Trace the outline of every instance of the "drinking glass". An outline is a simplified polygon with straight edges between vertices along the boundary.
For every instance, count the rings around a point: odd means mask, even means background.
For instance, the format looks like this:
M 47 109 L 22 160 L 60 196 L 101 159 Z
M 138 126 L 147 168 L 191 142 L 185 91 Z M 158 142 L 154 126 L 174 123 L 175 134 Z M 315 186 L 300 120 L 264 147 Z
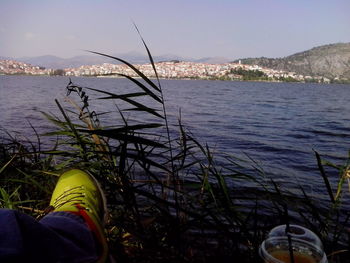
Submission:
M 289 231 L 286 231 L 287 227 L 286 225 L 281 225 L 271 230 L 266 240 L 260 245 L 259 254 L 265 263 L 328 263 L 327 258 L 324 252 L 322 244 L 319 238 L 311 231 L 303 227 L 296 225 L 287 226 Z

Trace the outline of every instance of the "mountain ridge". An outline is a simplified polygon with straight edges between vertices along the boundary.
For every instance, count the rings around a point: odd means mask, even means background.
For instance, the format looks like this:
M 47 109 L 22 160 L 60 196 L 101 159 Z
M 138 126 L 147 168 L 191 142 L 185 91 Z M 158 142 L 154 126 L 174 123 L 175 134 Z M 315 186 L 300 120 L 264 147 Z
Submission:
M 5 57 L 0 57 L 0 59 L 9 59 L 30 64 L 36 66 L 54 69 L 75 68 L 86 65 L 86 66 L 106 63 L 115 64 L 120 64 L 120 62 L 110 58 L 102 56 L 94 55 L 84 55 L 76 56 L 68 58 L 63 58 L 51 55 L 42 55 L 44 56 L 28 57 L 13 58 Z M 229 62 L 230 59 L 219 57 L 208 57 L 197 59 L 185 57 L 180 56 L 172 54 L 166 54 L 158 56 L 153 56 L 154 62 L 171 61 L 173 60 L 186 61 L 208 63 L 222 63 Z M 132 52 L 123 53 L 117 54 L 111 54 L 111 56 L 121 58 L 133 64 L 145 64 L 150 62 L 148 56 L 141 53 L 132 51 Z
M 323 76 L 331 79 L 338 78 L 350 79 L 350 43 L 337 43 L 333 44 L 330 44 L 319 46 L 281 58 L 269 58 L 265 57 L 255 58 L 243 58 L 232 61 L 235 62 L 241 62 L 242 64 L 257 65 L 277 70 L 281 70 L 291 72 L 295 72 L 299 74 L 314 76 Z

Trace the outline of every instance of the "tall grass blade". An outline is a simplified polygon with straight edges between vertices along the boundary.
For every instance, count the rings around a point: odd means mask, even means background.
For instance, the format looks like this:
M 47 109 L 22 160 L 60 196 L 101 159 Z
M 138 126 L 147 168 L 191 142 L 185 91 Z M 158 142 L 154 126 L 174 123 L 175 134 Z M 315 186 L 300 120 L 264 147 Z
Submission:
M 15 154 L 9 161 L 0 168 L 0 174 L 5 171 L 6 168 L 15 160 L 17 156 Z
M 128 132 L 147 129 L 151 129 L 158 128 L 163 126 L 162 124 L 154 123 L 150 123 L 148 124 L 144 124 L 130 125 L 119 128 L 106 129 L 102 130 L 111 133 L 117 133 Z M 77 129 L 78 131 L 85 132 L 92 132 L 94 131 L 90 131 L 81 129 Z
M 138 69 L 128 62 L 122 59 L 116 57 L 101 53 L 88 50 L 85 50 L 88 52 L 99 55 L 114 59 L 121 62 L 129 67 L 136 73 L 151 86 L 151 87 L 160 92 L 160 89 L 148 78 L 140 71 Z
M 154 99 L 160 103 L 162 103 L 162 100 L 155 94 L 149 89 L 139 81 L 137 80 L 136 79 L 124 74 L 118 74 L 118 75 L 126 78 L 133 82 L 138 86 L 145 91 L 146 94 L 150 96 Z
M 140 103 L 133 100 L 126 96 L 122 96 L 118 95 L 112 93 L 91 88 L 88 88 L 88 89 L 103 93 L 109 95 L 110 95 L 109 99 L 120 99 L 132 105 L 136 106 L 136 108 L 131 110 L 135 110 L 144 111 L 156 116 L 164 119 L 164 117 L 158 113 L 157 114 L 157 110 L 148 107 Z
M 335 203 L 335 199 L 333 193 L 330 183 L 324 169 L 322 163 L 321 158 L 317 151 L 314 151 L 316 156 L 318 167 L 325 184 L 326 188 L 327 191 L 331 201 L 333 202 L 331 203 Z
M 141 34 L 136 24 L 134 22 L 134 26 L 138 33 L 143 43 L 148 55 L 150 61 L 152 66 L 158 82 L 158 86 L 161 91 L 161 86 L 158 75 L 153 58 L 150 51 Z
M 82 139 L 75 128 L 73 124 L 69 118 L 66 114 L 62 107 L 56 98 L 55 101 L 66 121 L 66 122 L 70 128 L 74 135 L 76 139 L 78 144 L 82 150 L 84 154 L 83 155 L 84 160 L 87 161 L 86 154 L 85 154 L 87 150 L 86 147 L 86 146 Z
M 85 133 L 94 134 L 121 141 L 126 141 L 130 143 L 134 143 L 139 144 L 156 147 L 163 148 L 167 148 L 164 144 L 156 142 L 152 140 L 137 136 L 127 134 L 119 133 L 115 133 L 114 130 L 78 130 Z

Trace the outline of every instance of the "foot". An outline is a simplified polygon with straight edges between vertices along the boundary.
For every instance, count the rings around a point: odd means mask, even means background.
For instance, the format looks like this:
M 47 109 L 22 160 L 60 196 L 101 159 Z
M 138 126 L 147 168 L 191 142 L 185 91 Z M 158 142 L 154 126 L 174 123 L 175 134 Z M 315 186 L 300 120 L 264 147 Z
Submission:
M 50 205 L 54 207 L 55 212 L 60 211 L 69 212 L 81 216 L 84 220 L 89 228 L 94 234 L 98 242 L 100 259 L 99 262 L 104 262 L 107 256 L 107 242 L 104 233 L 104 226 L 106 219 L 106 213 L 107 213 L 105 197 L 102 190 L 97 181 L 93 176 L 77 169 L 73 169 L 66 172 L 61 175 L 57 183 L 51 198 Z

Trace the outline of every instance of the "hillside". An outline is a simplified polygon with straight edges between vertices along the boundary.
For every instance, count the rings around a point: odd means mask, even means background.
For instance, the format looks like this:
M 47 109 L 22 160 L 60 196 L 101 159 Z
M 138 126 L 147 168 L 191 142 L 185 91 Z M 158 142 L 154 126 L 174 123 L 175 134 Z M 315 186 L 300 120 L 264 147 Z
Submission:
M 100 64 L 107 63 L 115 64 L 119 64 L 119 62 L 115 60 L 101 56 L 88 54 L 86 55 L 77 56 L 69 58 L 62 58 L 55 56 L 50 55 L 34 57 L 10 58 L 5 57 L 2 59 L 8 59 L 22 62 L 53 69 L 74 68 L 82 66 L 87 66 Z M 164 54 L 166 55 L 152 56 L 155 62 L 178 60 L 181 61 L 190 61 L 206 63 L 222 63 L 227 62 L 230 60 L 225 58 L 212 57 L 202 58 L 201 59 L 187 58 L 172 54 Z M 131 63 L 136 64 L 142 64 L 149 63 L 148 55 L 136 52 L 127 52 L 129 53 L 114 54 L 110 54 L 123 59 Z M 0 61 L 2 58 L 0 56 Z
M 282 58 L 268 58 L 264 57 L 258 58 L 249 58 L 236 60 L 235 62 L 241 61 L 242 64 L 258 65 L 264 67 L 298 73 L 299 74 L 314 76 L 323 76 L 331 79 L 338 78 L 343 78 L 350 79 L 350 43 L 338 43 L 336 44 L 332 44 L 316 47 L 309 50 L 298 53 Z

